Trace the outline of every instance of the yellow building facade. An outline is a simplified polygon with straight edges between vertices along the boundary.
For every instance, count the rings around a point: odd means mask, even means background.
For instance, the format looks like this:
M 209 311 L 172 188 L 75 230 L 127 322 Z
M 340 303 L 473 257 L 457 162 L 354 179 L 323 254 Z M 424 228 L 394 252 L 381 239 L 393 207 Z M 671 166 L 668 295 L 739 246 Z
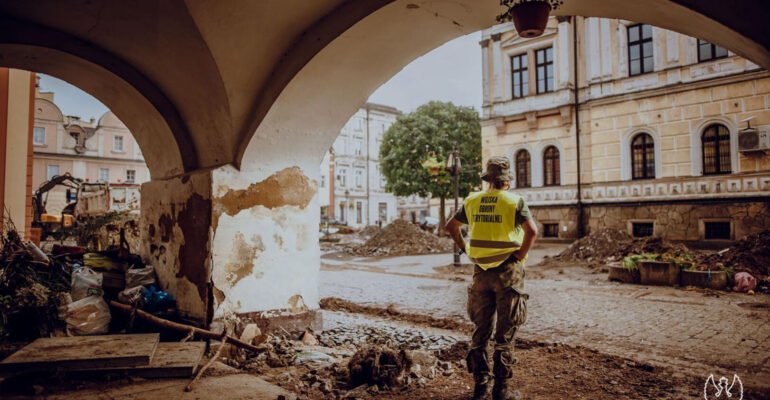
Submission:
M 482 135 L 483 158 L 501 154 L 510 158 L 516 177 L 512 186 L 528 200 L 545 237 L 568 239 L 601 228 L 619 228 L 637 236 L 655 235 L 682 241 L 732 240 L 770 227 L 770 75 L 755 64 L 708 42 L 644 24 L 604 18 L 551 18 L 544 36 L 533 39 L 519 38 L 511 24 L 498 25 L 483 32 L 481 42 L 484 92 Z

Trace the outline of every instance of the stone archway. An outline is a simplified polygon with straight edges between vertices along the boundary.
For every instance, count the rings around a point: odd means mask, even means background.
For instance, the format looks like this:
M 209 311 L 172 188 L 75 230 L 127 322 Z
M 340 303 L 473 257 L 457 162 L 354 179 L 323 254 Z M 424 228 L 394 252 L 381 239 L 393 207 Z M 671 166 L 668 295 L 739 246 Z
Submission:
M 313 198 L 320 160 L 347 119 L 374 90 L 414 59 L 454 38 L 491 26 L 500 10 L 497 0 L 264 1 L 238 3 L 191 0 L 179 2 L 145 0 L 129 3 L 107 1 L 43 0 L 34 2 L 8 2 L 0 4 L 0 64 L 44 72 L 72 82 L 102 100 L 135 132 L 155 179 L 143 191 L 144 236 L 148 245 L 145 257 L 158 265 L 159 273 L 189 315 L 204 322 L 217 312 L 248 314 L 277 310 L 295 315 L 317 307 L 318 253 L 318 215 Z M 770 67 L 770 28 L 761 19 L 770 12 L 770 4 L 758 0 L 745 2 L 742 10 L 727 2 L 715 0 L 638 0 L 630 3 L 613 0 L 569 0 L 554 14 L 618 18 L 648 23 L 714 42 L 766 67 Z M 52 40 L 50 29 L 65 33 L 63 41 Z

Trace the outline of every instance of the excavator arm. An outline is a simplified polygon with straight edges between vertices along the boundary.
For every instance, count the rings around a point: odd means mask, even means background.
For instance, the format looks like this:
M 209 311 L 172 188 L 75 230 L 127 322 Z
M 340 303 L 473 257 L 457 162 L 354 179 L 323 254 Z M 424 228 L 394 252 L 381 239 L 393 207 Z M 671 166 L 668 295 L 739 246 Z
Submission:
M 34 215 L 34 221 L 39 222 L 41 215 L 46 214 L 45 203 L 46 203 L 43 197 L 47 193 L 54 188 L 61 185 L 69 188 L 77 190 L 82 183 L 81 179 L 73 177 L 68 172 L 63 175 L 56 175 L 49 180 L 42 183 L 32 196 Z

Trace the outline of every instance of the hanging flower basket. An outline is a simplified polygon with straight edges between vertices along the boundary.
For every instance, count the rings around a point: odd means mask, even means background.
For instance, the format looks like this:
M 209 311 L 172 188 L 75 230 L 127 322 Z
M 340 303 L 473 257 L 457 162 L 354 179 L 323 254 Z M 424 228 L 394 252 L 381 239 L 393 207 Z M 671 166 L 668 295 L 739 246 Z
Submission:
M 513 21 L 515 28 L 520 36 L 526 38 L 534 38 L 542 35 L 546 27 L 550 11 L 558 8 L 563 2 L 563 0 L 501 0 L 501 5 L 507 7 L 507 11 L 501 14 L 496 18 L 499 23 Z
M 439 175 L 444 167 L 443 163 L 439 162 L 434 153 L 432 153 L 429 157 L 421 163 L 422 167 L 425 168 L 430 176 L 435 176 Z

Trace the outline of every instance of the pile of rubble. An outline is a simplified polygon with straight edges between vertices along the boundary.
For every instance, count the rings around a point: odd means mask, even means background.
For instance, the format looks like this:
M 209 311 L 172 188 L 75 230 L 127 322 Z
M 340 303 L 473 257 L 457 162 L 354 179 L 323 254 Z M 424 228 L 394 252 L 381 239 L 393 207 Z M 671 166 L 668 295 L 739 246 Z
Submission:
M 441 238 L 431 233 L 421 230 L 419 226 L 415 225 L 403 220 L 396 220 L 377 232 L 363 244 L 359 246 L 351 247 L 348 251 L 355 255 L 372 256 L 395 256 L 450 252 L 452 249 L 452 243 L 450 239 L 445 238 Z
M 762 232 L 748 236 L 738 241 L 732 246 L 724 250 L 704 257 L 699 264 L 698 269 L 714 269 L 718 264 L 731 269 L 735 272 L 747 272 L 760 279 L 767 279 L 770 274 L 770 230 L 766 230 Z
M 366 238 L 370 238 L 374 236 L 380 232 L 383 229 L 375 225 L 369 225 L 360 230 L 357 234 L 361 237 Z
M 423 349 L 437 352 L 453 346 L 460 341 L 454 337 L 435 335 L 425 335 L 424 331 L 406 328 L 394 330 L 370 326 L 353 328 L 341 327 L 324 331 L 318 335 L 318 343 L 328 347 L 337 347 L 347 345 L 355 347 L 360 347 L 370 344 L 379 345 L 394 348 L 403 348 L 411 350 Z
M 678 256 L 691 253 L 685 245 L 670 242 L 658 237 L 633 238 L 627 232 L 617 229 L 604 229 L 593 232 L 589 235 L 574 242 L 566 249 L 554 258 L 559 261 L 572 261 L 585 262 L 592 266 L 602 266 L 608 263 L 619 261 L 628 255 L 650 253 Z
M 305 398 L 351 399 L 376 398 L 384 392 L 408 390 L 413 387 L 423 387 L 431 380 L 441 376 L 450 376 L 460 369 L 465 368 L 464 357 L 468 347 L 467 342 L 452 337 L 437 335 L 427 335 L 419 330 L 403 327 L 387 327 L 357 326 L 353 327 L 341 327 L 321 332 L 316 336 L 309 332 L 295 338 L 283 336 L 271 336 L 263 345 L 267 349 L 260 354 L 240 352 L 224 360 L 229 365 L 261 374 L 274 383 Z

